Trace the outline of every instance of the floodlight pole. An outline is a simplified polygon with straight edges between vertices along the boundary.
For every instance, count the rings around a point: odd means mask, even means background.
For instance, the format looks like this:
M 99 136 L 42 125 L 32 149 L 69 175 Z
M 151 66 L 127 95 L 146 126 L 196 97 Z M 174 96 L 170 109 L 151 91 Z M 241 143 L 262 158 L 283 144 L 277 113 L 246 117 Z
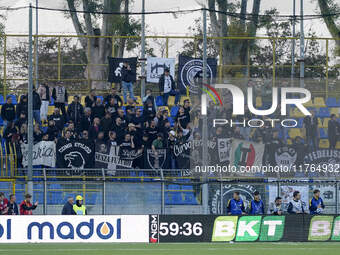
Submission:
M 304 87 L 304 70 L 305 66 L 304 59 L 304 19 L 304 12 L 303 8 L 304 8 L 303 4 L 303 0 L 300 0 L 300 17 L 301 15 L 300 22 L 300 87 Z
M 295 68 L 295 40 L 296 39 L 292 39 L 292 44 L 291 61 L 291 84 L 293 87 L 294 82 Z M 292 30 L 292 34 L 293 38 L 295 38 L 296 34 L 296 24 L 295 26 L 296 20 L 296 0 L 293 0 L 293 19 Z
M 141 99 L 142 97 L 142 100 L 145 95 L 146 78 L 145 69 L 145 0 L 142 0 L 142 10 L 141 31 L 141 71 Z
M 32 175 L 33 169 L 33 51 L 33 36 L 32 29 L 33 25 L 32 18 L 32 6 L 30 3 L 29 12 L 29 50 L 28 55 L 29 65 L 28 76 L 29 74 L 28 89 L 28 156 L 27 177 L 28 185 L 27 192 L 33 196 L 33 173 Z
M 207 84 L 207 11 L 205 7 L 203 10 L 203 84 Z M 207 114 L 203 114 L 202 141 L 202 154 L 203 166 L 207 167 L 208 163 L 208 135 L 207 118 Z M 204 184 L 202 186 L 202 202 L 204 214 L 209 214 L 209 209 L 208 202 L 209 198 L 208 189 L 208 174 L 207 172 L 205 173 L 201 173 L 204 174 L 203 179 Z
M 38 12 L 39 0 L 36 0 L 36 29 L 35 46 L 35 88 L 38 89 L 39 82 L 38 81 L 39 77 L 38 62 L 39 57 L 38 42 L 39 42 L 38 35 L 38 29 L 39 21 Z

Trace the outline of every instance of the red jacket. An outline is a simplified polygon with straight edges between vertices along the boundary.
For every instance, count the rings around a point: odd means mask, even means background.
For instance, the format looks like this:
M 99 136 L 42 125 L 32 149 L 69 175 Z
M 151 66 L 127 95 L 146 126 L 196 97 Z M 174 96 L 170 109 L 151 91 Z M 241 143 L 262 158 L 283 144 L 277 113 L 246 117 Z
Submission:
M 0 215 L 6 214 L 8 213 L 4 213 L 4 211 L 7 207 L 8 203 L 8 199 L 4 198 L 2 202 L 0 202 Z
M 36 209 L 37 206 L 35 205 L 30 204 L 32 203 L 25 201 L 27 200 L 25 200 L 20 203 L 20 215 L 32 215 L 32 210 Z

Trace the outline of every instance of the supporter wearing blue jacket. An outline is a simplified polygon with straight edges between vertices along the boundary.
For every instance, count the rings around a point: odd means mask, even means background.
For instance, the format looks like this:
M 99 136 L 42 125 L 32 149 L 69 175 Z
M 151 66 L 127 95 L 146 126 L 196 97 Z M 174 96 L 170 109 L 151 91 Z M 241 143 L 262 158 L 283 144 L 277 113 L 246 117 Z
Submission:
M 321 197 L 320 196 L 320 190 L 316 189 L 313 193 L 314 195 L 313 197 L 310 201 L 309 206 L 310 214 L 313 215 L 317 214 L 321 214 L 325 206 Z
M 249 212 L 250 215 L 260 215 L 264 214 L 264 204 L 258 191 L 255 191 L 254 194 L 254 200 L 251 201 Z
M 227 210 L 228 215 L 242 215 L 246 213 L 245 208 L 243 201 L 240 197 L 240 193 L 237 191 L 236 190 L 233 194 L 233 199 L 231 199 L 228 201 Z

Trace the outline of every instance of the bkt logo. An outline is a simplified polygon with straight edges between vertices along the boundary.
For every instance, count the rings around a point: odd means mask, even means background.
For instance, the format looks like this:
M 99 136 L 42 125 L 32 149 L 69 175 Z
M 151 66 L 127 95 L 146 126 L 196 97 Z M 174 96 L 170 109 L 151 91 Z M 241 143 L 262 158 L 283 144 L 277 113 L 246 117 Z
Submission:
M 298 88 L 292 87 L 290 88 L 281 88 L 281 115 L 287 115 L 287 105 L 294 105 L 305 115 L 311 115 L 311 113 L 302 105 L 308 102 L 311 98 L 311 94 L 309 90 L 302 88 Z M 242 90 L 236 86 L 229 84 L 216 84 L 214 87 L 217 89 L 224 88 L 222 89 L 227 89 L 231 92 L 233 99 L 233 115 L 245 115 L 244 105 L 245 107 L 245 98 Z M 247 91 L 247 104 L 249 111 L 255 115 L 266 116 L 274 113 L 277 108 L 278 104 L 278 88 L 272 88 L 272 104 L 270 109 L 261 110 L 255 109 L 253 101 L 253 88 L 249 87 Z M 202 115 L 207 115 L 207 96 L 204 92 L 201 97 L 202 102 L 201 105 L 201 111 Z M 292 93 L 301 95 L 301 97 L 292 99 L 293 98 L 287 98 L 287 95 Z M 214 89 L 213 91 L 218 98 L 220 98 L 218 94 Z
M 94 218 L 90 218 L 89 221 L 82 221 L 75 224 L 67 221 L 55 221 L 57 222 L 49 221 L 45 221 L 41 222 L 33 221 L 26 226 L 28 227 L 22 225 L 22 230 L 12 228 L 12 219 L 7 219 L 5 226 L 0 224 L 0 238 L 2 238 L 6 231 L 6 239 L 11 241 L 12 237 L 13 230 L 18 231 L 24 231 L 26 227 L 27 235 L 27 240 L 52 240 L 56 239 L 69 240 L 87 240 L 93 238 L 101 240 L 107 240 L 113 238 L 117 239 L 121 239 L 121 219 L 119 218 L 114 222 L 100 222 L 95 224 Z

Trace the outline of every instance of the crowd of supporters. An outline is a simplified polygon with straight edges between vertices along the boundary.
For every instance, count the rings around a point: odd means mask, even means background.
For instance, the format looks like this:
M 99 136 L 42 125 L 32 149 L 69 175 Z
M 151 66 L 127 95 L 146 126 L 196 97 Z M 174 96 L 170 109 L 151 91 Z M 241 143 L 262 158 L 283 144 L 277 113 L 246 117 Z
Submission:
M 157 107 L 154 93 L 150 89 L 146 89 L 146 95 L 137 107 L 136 98 L 126 98 L 124 102 L 116 89 L 112 88 L 108 95 L 96 95 L 96 90 L 91 90 L 82 104 L 79 95 L 73 96 L 73 101 L 68 105 L 68 91 L 60 82 L 53 89 L 45 83 L 40 84 L 39 88 L 33 91 L 33 117 L 35 121 L 33 133 L 34 144 L 43 141 L 57 141 L 62 138 L 68 141 L 75 139 L 85 139 L 89 141 L 110 141 L 111 145 L 122 146 L 135 150 L 172 148 L 177 143 L 182 143 L 189 139 L 200 139 L 201 135 L 200 131 L 201 121 L 199 107 L 192 109 L 190 99 L 182 100 L 182 105 L 179 105 L 180 99 L 178 91 L 173 85 L 174 81 L 170 78 L 164 77 L 160 80 L 160 90 L 166 106 L 170 94 L 177 97 L 175 101 L 178 110 L 175 116 L 170 116 L 169 107 Z M 266 144 L 266 151 L 270 153 L 276 147 L 287 143 L 285 134 L 286 130 L 280 126 L 274 128 L 266 126 L 255 128 L 236 126 L 232 128 L 228 126 L 213 128 L 212 121 L 208 121 L 209 139 L 226 138 L 234 138 L 257 141 Z M 27 142 L 28 95 L 22 95 L 17 105 L 13 104 L 11 95 L 7 97 L 6 102 L 1 109 L 1 115 L 3 122 L 3 137 L 6 141 L 20 144 Z M 312 115 L 304 118 L 304 127 L 306 131 L 306 138 L 297 137 L 292 141 L 301 151 L 307 148 L 318 149 L 318 123 L 314 111 Z M 229 104 L 217 108 L 212 104 L 208 109 L 209 119 L 217 118 L 230 119 L 235 118 L 232 114 L 231 98 Z M 328 134 L 331 148 L 335 148 L 340 132 L 340 124 L 333 113 L 328 125 Z M 48 114 L 48 108 L 52 100 L 54 104 L 53 114 Z M 171 168 L 178 167 L 173 155 L 171 155 Z M 246 110 L 245 120 L 252 118 L 250 112 Z M 275 116 L 278 120 L 282 116 Z

